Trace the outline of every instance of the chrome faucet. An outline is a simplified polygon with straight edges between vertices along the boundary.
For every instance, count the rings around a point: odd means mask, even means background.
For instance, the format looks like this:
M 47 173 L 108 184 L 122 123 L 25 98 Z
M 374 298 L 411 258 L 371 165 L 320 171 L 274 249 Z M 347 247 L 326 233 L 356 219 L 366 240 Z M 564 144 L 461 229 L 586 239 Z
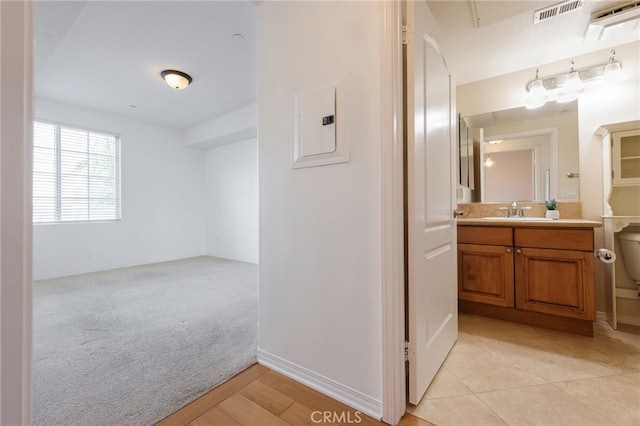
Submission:
M 524 210 L 528 210 L 532 208 L 530 207 L 524 207 L 518 208 L 517 201 L 513 201 L 511 207 L 512 208 L 506 207 L 501 207 L 498 209 L 505 211 L 505 213 L 504 217 L 508 218 L 510 217 L 514 217 L 516 218 L 521 217 L 525 217 L 524 212 Z

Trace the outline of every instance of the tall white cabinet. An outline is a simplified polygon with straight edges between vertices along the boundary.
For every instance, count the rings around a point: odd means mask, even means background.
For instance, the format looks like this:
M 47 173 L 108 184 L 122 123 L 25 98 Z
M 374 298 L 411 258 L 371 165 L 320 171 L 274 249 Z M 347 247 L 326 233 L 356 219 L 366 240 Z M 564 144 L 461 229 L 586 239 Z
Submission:
M 606 308 L 607 320 L 613 328 L 617 328 L 619 322 L 634 322 L 633 318 L 627 318 L 619 313 L 621 304 L 639 303 L 637 289 L 626 273 L 620 254 L 617 234 L 630 226 L 640 226 L 640 209 L 634 199 L 640 191 L 640 120 L 603 126 L 595 132 L 602 139 L 603 174 L 604 178 L 603 187 L 603 207 L 604 247 L 617 253 L 618 260 L 613 264 L 605 264 Z

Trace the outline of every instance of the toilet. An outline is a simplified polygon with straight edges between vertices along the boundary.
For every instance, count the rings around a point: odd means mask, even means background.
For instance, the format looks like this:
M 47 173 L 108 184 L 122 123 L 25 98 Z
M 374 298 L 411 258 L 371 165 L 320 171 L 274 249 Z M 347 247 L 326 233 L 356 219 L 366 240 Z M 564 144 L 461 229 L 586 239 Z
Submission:
M 618 234 L 624 265 L 628 275 L 636 284 L 640 285 L 640 231 L 635 232 L 622 232 Z

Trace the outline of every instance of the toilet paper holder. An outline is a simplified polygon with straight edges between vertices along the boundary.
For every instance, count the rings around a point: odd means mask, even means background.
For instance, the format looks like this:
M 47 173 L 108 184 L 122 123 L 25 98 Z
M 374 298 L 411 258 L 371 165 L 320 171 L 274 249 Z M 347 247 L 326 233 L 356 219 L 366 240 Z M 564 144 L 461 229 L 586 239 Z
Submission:
M 602 248 L 595 251 L 594 252 L 594 256 L 604 263 L 614 263 L 616 260 L 616 256 L 615 252 L 612 251 L 607 249 Z

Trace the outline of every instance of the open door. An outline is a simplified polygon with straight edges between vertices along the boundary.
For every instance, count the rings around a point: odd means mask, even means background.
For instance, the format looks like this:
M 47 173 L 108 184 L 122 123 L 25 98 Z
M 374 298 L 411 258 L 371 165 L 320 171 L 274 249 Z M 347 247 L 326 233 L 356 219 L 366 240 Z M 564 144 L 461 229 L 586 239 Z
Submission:
M 456 221 L 453 215 L 455 204 L 455 137 L 456 133 L 455 88 L 451 75 L 439 46 L 427 33 L 427 7 L 424 1 L 407 1 L 406 6 L 407 42 L 405 76 L 406 80 L 407 154 L 407 223 L 408 259 L 409 403 L 418 404 L 457 338 L 457 272 Z

